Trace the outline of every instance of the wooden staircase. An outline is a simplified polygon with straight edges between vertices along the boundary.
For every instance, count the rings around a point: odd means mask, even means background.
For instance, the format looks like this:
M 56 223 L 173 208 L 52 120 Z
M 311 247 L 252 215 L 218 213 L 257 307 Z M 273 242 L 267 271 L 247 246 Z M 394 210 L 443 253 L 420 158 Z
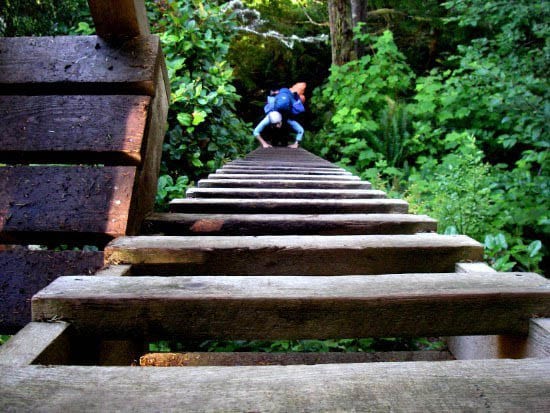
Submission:
M 152 63 L 143 82 L 134 79 L 144 66 L 129 62 L 123 82 L 107 81 L 113 69 L 98 63 L 138 56 L 140 41 L 159 42 L 149 35 L 142 0 L 89 1 L 101 38 L 77 39 L 106 55 L 97 60 L 100 73 L 76 76 L 79 93 L 98 87 L 92 97 L 70 94 L 66 77 L 74 66 L 52 60 L 59 65 L 58 78 L 42 82 L 14 78 L 5 81 L 0 106 L 8 113 L 16 102 L 28 102 L 22 107 L 48 109 L 51 101 L 75 111 L 82 107 L 72 99 L 125 99 L 131 103 L 137 94 L 149 102 L 139 134 L 141 144 L 128 155 L 123 143 L 118 150 L 102 149 L 93 133 L 87 144 L 73 149 L 74 132 L 66 139 L 41 149 L 37 143 L 18 149 L 18 138 L 0 148 L 0 159 L 22 158 L 26 164 L 0 168 L 0 190 L 12 197 L 0 212 L 2 241 L 112 240 L 97 254 L 104 259 L 104 267 L 93 276 L 60 263 L 74 251 L 41 251 L 41 269 L 52 265 L 51 256 L 64 270 L 32 298 L 32 320 L 0 349 L 0 411 L 550 411 L 550 281 L 534 273 L 497 273 L 481 262 L 483 257 L 482 245 L 466 236 L 437 235 L 436 221 L 426 216 L 408 214 L 408 203 L 388 198 L 368 183 L 300 148 L 256 149 L 245 158 L 232 161 L 188 191 L 186 199 L 173 200 L 170 213 L 150 213 L 138 232 L 145 213 L 150 207 L 156 165 L 160 161 L 158 138 L 165 120 L 166 86 L 160 53 L 145 54 L 138 58 Z M 184 342 L 207 340 L 339 339 L 339 338 L 447 336 L 450 352 L 316 353 L 149 353 L 148 343 L 164 339 Z M 26 50 L 36 44 L 70 42 L 69 39 L 20 39 L 17 47 L 5 47 L 15 41 L 0 42 L 0 66 L 9 61 L 5 50 Z M 0 137 L 17 136 L 19 114 L 0 127 Z M 108 123 L 121 128 L 121 138 L 133 136 L 125 115 Z M 36 160 L 51 154 L 51 163 L 73 158 L 64 168 L 35 164 Z M 115 59 L 121 34 L 140 35 L 125 40 L 130 51 Z M 123 224 L 111 228 L 122 195 L 127 199 L 121 213 Z M 39 121 L 36 136 L 47 135 L 50 129 L 47 115 Z M 43 192 L 28 192 L 29 184 L 48 182 Z M 21 260 L 32 266 L 33 251 L 20 252 Z M 94 225 L 85 219 L 98 210 L 99 223 Z M 67 177 L 85 189 L 73 193 Z M 116 104 L 94 103 L 93 112 Z M 41 97 L 26 95 L 40 89 L 32 81 L 43 86 Z M 66 130 L 79 128 L 76 114 Z M 83 173 L 79 165 L 83 159 L 91 164 Z M 61 97 L 48 94 L 60 90 L 69 95 Z

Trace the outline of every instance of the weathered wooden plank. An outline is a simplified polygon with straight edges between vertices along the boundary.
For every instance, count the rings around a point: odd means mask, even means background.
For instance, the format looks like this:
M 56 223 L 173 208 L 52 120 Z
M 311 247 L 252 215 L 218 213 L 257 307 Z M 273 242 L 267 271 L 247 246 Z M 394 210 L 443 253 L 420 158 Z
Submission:
M 371 189 L 371 184 L 366 181 L 335 181 L 319 179 L 315 180 L 305 180 L 275 179 L 271 180 L 251 179 L 203 179 L 198 182 L 198 188 L 233 188 L 237 187 L 246 188 L 290 188 L 345 189 Z
M 236 160 L 227 164 L 226 166 L 237 166 L 241 167 L 246 166 L 257 168 L 274 167 L 278 168 L 283 167 L 294 167 L 299 166 L 303 168 L 305 167 L 317 169 L 332 169 L 336 167 L 332 164 L 325 161 L 324 162 L 314 161 L 302 161 L 298 162 L 294 161 L 272 160 Z
M 0 39 L 0 94 L 29 94 L 33 95 L 48 94 L 62 95 L 67 94 L 123 94 L 154 95 L 156 75 L 161 69 L 162 53 L 158 36 L 151 35 L 119 39 L 115 42 L 108 42 L 96 36 L 21 37 Z
M 88 0 L 88 2 L 96 30 L 97 35 L 104 37 L 110 37 L 125 36 L 130 37 L 150 34 L 149 23 L 147 17 L 144 0 L 118 0 L 115 2 L 108 0 Z
M 51 251 L 31 251 L 26 248 L 17 248 L 0 252 L 0 330 L 4 333 L 13 333 L 27 324 L 31 319 L 30 299 L 33 295 L 59 276 L 71 274 L 91 274 L 103 266 L 103 252 L 61 251 L 57 252 Z
M 483 254 L 483 246 L 469 237 L 463 236 L 447 236 L 428 233 L 412 235 L 317 236 L 307 235 L 285 236 L 244 236 L 240 237 L 224 236 L 164 236 L 121 237 L 114 240 L 105 247 L 105 260 L 112 264 L 134 264 L 134 272 L 151 270 L 183 275 L 195 274 L 248 275 L 333 275 L 431 272 L 452 272 L 455 264 L 462 261 L 479 261 Z
M 216 174 L 266 174 L 275 173 L 283 175 L 288 174 L 317 175 L 329 175 L 352 176 L 351 173 L 339 168 L 331 169 L 318 169 L 298 167 L 277 168 L 273 169 L 267 168 L 263 168 L 231 167 L 227 166 L 216 170 Z
M 441 361 L 453 359 L 449 352 L 445 351 L 394 351 L 390 352 L 349 352 L 345 353 L 339 352 L 315 353 L 270 353 L 248 352 L 203 352 L 181 353 L 149 353 L 140 357 L 140 366 L 173 367 L 210 366 L 243 366 L 288 365 L 311 365 L 318 364 L 384 362 L 425 361 Z
M 130 211 L 130 220 L 127 227 L 127 234 L 138 234 L 140 230 L 142 222 L 146 215 L 153 211 L 156 193 L 162 153 L 162 145 L 167 126 L 167 116 L 169 104 L 169 88 L 166 88 L 163 81 L 164 74 L 160 70 L 157 74 L 156 85 L 156 92 L 151 107 L 147 121 L 147 135 L 142 146 L 143 162 L 142 166 L 138 171 L 134 193 Z
M 130 274 L 131 272 L 131 265 L 110 265 L 96 272 L 95 272 L 94 276 L 125 276 Z
M 406 201 L 395 199 L 271 199 L 223 198 L 211 199 L 188 198 L 186 199 L 175 199 L 170 202 L 170 210 L 174 212 L 197 213 L 231 213 L 244 214 L 248 213 L 257 214 L 327 214 L 350 213 L 408 213 L 408 205 Z
M 305 366 L 278 366 L 202 367 L 155 369 L 128 367 L 101 367 L 67 366 L 52 367 L 32 366 L 18 367 L 6 366 L 0 367 L 0 409 L 4 411 L 16 410 L 27 411 L 171 411 L 199 412 L 210 411 L 271 411 L 284 412 L 301 411 L 324 412 L 347 411 L 485 411 L 548 411 L 550 407 L 549 376 L 550 360 L 500 360 L 480 362 L 463 361 L 400 363 L 361 363 L 342 365 L 336 364 Z
M 427 336 L 474 334 L 523 333 L 528 331 L 530 314 L 550 315 L 550 282 L 537 274 L 523 273 L 521 279 L 510 273 L 484 274 L 396 274 L 369 276 L 311 277 L 262 276 L 116 277 L 94 277 L 68 276 L 57 279 L 33 297 L 32 314 L 34 321 L 48 320 L 55 316 L 72 322 L 77 332 L 110 338 L 140 337 L 144 336 L 153 338 L 180 337 L 188 339 L 299 339 L 363 337 Z
M 304 174 L 282 174 L 273 173 L 269 174 L 209 174 L 208 179 L 216 180 L 219 179 L 235 179 L 239 180 L 244 179 L 269 180 L 317 180 L 340 181 L 360 181 L 360 177 L 349 175 L 326 175 L 321 177 Z
M 469 335 L 467 336 L 446 337 L 447 344 L 451 352 L 457 359 L 466 360 L 504 358 L 524 358 L 527 338 L 527 335 Z M 496 273 L 496 271 L 483 262 L 474 262 L 470 263 L 460 263 L 456 265 L 456 272 L 469 273 Z
M 529 335 L 526 345 L 526 357 L 546 358 L 550 358 L 550 318 L 538 318 L 530 320 Z
M 56 242 L 63 243 L 86 240 L 93 244 L 94 239 L 101 242 L 126 233 L 135 174 L 135 167 L 126 166 L 116 167 L 86 167 L 76 166 L 66 167 L 44 166 L 14 166 L 0 168 L 0 241 L 11 242 L 52 243 Z
M 319 235 L 348 235 L 387 234 L 412 234 L 422 232 L 435 232 L 437 228 L 437 221 L 424 215 L 401 214 L 335 214 L 319 215 L 289 214 L 285 215 L 279 214 L 262 215 L 258 214 L 193 214 L 171 213 L 156 213 L 149 216 L 144 223 L 144 231 L 149 234 L 182 235 L 193 234 L 216 235 L 302 235 L 306 234 Z
M 68 330 L 71 324 L 59 321 L 58 322 L 42 323 L 38 323 L 32 322 L 28 324 L 5 344 L 0 347 L 0 365 L 18 365 L 41 364 L 66 364 L 69 360 L 70 349 Z
M 147 96 L 81 96 L 0 96 L 0 113 L 4 121 L 0 124 L 0 163 L 90 163 L 139 165 L 141 161 L 141 148 L 151 98 Z
M 386 198 L 386 193 L 382 191 L 369 189 L 324 189 L 280 188 L 189 188 L 186 192 L 186 198 L 254 198 L 277 199 L 372 199 L 374 198 L 379 199 Z

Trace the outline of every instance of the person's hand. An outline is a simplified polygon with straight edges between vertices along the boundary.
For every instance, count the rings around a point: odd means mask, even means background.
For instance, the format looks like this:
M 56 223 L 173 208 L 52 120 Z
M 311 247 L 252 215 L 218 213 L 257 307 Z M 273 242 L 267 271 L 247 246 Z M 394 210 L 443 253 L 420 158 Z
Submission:
M 298 142 L 293 143 L 295 144 L 288 145 L 289 148 L 298 148 L 299 146 Z
M 262 145 L 263 148 L 268 148 L 272 147 L 272 145 L 266 142 L 263 142 Z

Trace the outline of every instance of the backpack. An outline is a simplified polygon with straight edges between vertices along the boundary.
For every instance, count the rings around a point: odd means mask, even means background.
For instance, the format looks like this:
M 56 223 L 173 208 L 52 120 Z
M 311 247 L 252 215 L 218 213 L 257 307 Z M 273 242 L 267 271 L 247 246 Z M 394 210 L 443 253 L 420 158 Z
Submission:
M 294 99 L 292 92 L 287 88 L 281 88 L 278 93 L 275 97 L 273 106 L 275 111 L 277 111 L 284 115 L 287 115 L 291 113 Z
M 264 107 L 264 111 L 266 114 L 272 111 L 276 111 L 280 112 L 283 116 L 296 115 L 305 112 L 305 108 L 301 99 L 292 92 L 287 88 L 281 88 L 278 94 L 274 96 L 268 96 L 267 103 Z

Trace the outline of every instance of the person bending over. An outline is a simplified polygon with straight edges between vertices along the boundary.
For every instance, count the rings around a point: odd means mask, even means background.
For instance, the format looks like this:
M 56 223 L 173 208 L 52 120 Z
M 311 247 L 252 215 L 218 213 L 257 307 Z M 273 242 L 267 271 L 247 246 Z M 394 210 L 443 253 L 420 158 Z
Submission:
M 253 133 L 255 137 L 260 143 L 263 148 L 268 148 L 274 146 L 278 146 L 282 143 L 288 141 L 289 134 L 293 132 L 295 133 L 295 142 L 287 146 L 294 148 L 298 148 L 304 133 L 304 129 L 297 121 L 290 119 L 284 120 L 280 112 L 276 111 L 272 111 L 268 113 L 256 127 Z M 292 131 L 289 130 L 290 127 Z

